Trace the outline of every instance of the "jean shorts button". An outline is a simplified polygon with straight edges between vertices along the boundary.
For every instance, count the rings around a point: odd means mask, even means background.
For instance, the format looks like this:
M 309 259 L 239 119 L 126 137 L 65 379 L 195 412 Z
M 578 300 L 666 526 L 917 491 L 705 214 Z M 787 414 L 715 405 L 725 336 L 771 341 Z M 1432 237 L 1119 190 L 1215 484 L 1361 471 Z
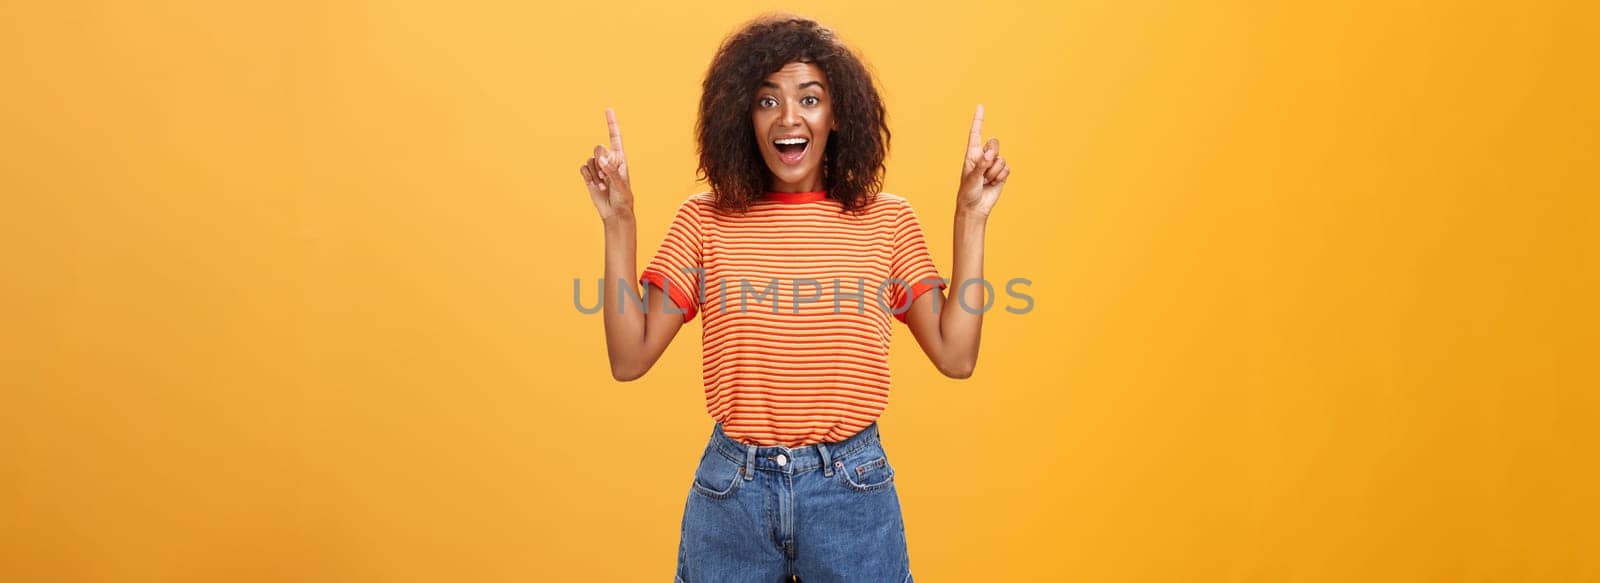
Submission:
M 788 460 L 784 454 L 780 453 L 773 458 L 776 463 L 779 467 L 785 466 Z

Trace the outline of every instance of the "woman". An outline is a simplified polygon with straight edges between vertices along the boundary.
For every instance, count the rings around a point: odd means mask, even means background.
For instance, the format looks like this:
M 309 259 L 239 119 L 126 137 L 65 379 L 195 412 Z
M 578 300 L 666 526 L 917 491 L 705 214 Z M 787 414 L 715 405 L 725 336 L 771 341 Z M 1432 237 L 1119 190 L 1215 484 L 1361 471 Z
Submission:
M 866 67 L 828 28 L 798 17 L 763 17 L 725 39 L 704 80 L 698 123 L 699 171 L 711 188 L 679 205 L 662 246 L 635 283 L 636 231 L 628 164 L 614 113 L 607 109 L 611 147 L 598 146 L 580 170 L 605 229 L 604 325 L 612 375 L 625 382 L 645 374 L 687 320 L 702 314 L 704 391 L 715 424 L 694 476 L 683 517 L 677 580 L 692 583 L 719 581 L 911 581 L 903 523 L 889 463 L 875 421 L 886 405 L 889 388 L 888 352 L 892 318 L 906 323 L 929 360 L 947 377 L 967 378 L 976 364 L 985 297 L 981 279 L 985 223 L 1010 173 L 996 140 L 981 141 L 982 105 L 970 128 L 957 194 L 952 281 L 958 297 L 947 299 L 915 214 L 904 198 L 879 192 L 890 135 L 882 102 Z M 959 301 L 963 309 L 939 309 L 948 301 Z M 629 309 L 619 294 L 627 294 L 639 309 Z

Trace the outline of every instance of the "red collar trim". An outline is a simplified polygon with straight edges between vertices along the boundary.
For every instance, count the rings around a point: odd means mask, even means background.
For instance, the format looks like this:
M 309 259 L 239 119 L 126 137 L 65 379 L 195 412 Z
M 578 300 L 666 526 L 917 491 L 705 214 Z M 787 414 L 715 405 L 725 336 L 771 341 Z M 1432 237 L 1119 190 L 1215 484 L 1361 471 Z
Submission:
M 778 192 L 767 192 L 762 199 L 776 202 L 785 203 L 799 203 L 812 202 L 827 199 L 827 191 L 816 191 L 814 192 L 800 192 L 796 193 Z

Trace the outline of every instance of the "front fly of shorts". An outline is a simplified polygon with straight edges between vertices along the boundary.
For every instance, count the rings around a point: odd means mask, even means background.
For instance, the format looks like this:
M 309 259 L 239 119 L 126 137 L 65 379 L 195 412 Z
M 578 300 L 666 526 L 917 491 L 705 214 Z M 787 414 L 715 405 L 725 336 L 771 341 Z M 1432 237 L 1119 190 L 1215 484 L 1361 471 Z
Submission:
M 785 582 L 794 577 L 805 583 L 854 582 L 911 582 L 903 518 L 894 482 L 894 471 L 882 446 L 876 422 L 846 440 L 794 448 L 745 444 L 728 437 L 717 423 L 696 470 L 684 511 L 676 576 L 676 583 Z

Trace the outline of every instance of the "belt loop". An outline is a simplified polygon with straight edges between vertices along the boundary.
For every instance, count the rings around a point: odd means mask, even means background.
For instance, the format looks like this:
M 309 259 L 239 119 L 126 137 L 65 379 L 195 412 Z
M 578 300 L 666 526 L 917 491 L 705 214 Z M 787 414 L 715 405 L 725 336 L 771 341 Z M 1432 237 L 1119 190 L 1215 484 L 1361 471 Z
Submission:
M 746 444 L 747 449 L 746 456 L 745 466 L 743 470 L 745 480 L 753 480 L 755 475 L 755 461 L 757 446 L 753 444 Z
M 830 453 L 825 443 L 819 442 L 815 444 L 820 456 L 824 477 L 832 477 L 833 473 L 832 463 Z

